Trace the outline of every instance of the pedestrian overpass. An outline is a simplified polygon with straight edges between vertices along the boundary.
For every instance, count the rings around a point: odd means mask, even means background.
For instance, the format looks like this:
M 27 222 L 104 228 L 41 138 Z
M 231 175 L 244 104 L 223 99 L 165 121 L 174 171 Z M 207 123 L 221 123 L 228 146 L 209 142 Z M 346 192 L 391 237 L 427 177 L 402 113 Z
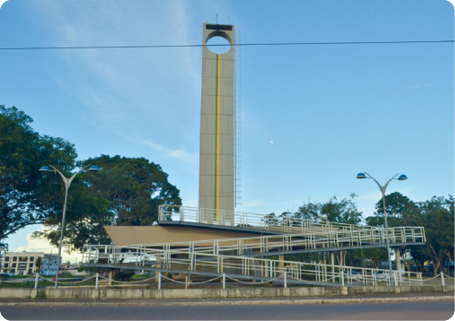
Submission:
M 391 247 L 396 248 L 411 245 L 424 245 L 426 241 L 424 227 L 396 227 L 388 229 L 330 222 L 319 222 L 297 218 L 273 217 L 251 213 L 235 212 L 179 206 L 160 206 L 158 224 L 165 227 L 172 226 L 176 232 L 180 229 L 206 229 L 218 231 L 247 232 L 253 237 L 229 237 L 173 242 L 168 239 L 161 243 L 117 245 L 84 245 L 83 258 L 84 266 L 149 271 L 196 276 L 200 278 L 226 277 L 241 282 L 254 283 L 281 282 L 287 284 L 316 285 L 320 286 L 403 285 L 422 285 L 421 273 L 402 271 L 398 265 L 398 271 L 384 270 L 335 264 L 334 255 L 337 251 L 386 247 L 387 236 Z M 330 262 L 324 259 L 317 262 L 297 262 L 285 260 L 283 255 L 321 252 L 330 254 Z

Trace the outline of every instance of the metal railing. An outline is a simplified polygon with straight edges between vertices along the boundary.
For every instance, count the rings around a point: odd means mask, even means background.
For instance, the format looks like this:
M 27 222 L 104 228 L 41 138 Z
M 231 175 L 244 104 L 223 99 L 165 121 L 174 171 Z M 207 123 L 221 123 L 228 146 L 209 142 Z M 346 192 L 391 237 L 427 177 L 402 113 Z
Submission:
M 377 230 L 377 227 L 363 226 L 333 222 L 318 222 L 311 220 L 293 217 L 280 217 L 254 213 L 240 212 L 183 206 L 171 205 L 160 205 L 158 220 L 162 222 L 171 221 L 227 226 L 248 228 L 295 233 L 307 233 L 316 234 L 339 231 L 368 230 Z
M 213 254 L 240 255 L 250 254 L 253 256 L 263 256 L 274 255 L 277 251 L 286 252 L 321 249 L 319 250 L 342 250 L 348 247 L 358 247 L 376 245 L 386 245 L 385 229 L 377 229 L 375 230 L 361 230 L 332 232 L 322 235 L 316 235 L 307 233 L 299 234 L 276 235 L 241 238 L 232 238 L 183 242 L 160 243 L 150 244 L 135 244 L 134 247 L 140 246 L 150 248 L 154 248 L 166 250 L 174 249 L 178 249 L 183 252 L 192 252 Z M 425 235 L 423 227 L 398 227 L 396 228 L 389 228 L 389 240 L 391 244 L 400 243 L 420 243 L 425 242 Z
M 84 264 L 108 264 L 120 265 L 124 268 L 130 266 L 155 268 L 176 271 L 187 273 L 194 271 L 204 272 L 208 275 L 225 274 L 232 277 L 245 277 L 263 279 L 273 279 L 285 272 L 293 280 L 308 284 L 341 286 L 350 285 L 369 285 L 373 286 L 384 285 L 388 286 L 417 285 L 422 285 L 422 273 L 415 272 L 393 271 L 367 268 L 346 266 L 331 264 L 302 262 L 284 261 L 241 256 L 223 255 L 183 251 L 172 249 L 153 249 L 143 246 L 130 246 L 124 247 L 96 245 L 87 245 L 84 247 L 83 260 Z
M 236 238 L 168 243 L 132 245 L 128 246 L 100 245 L 84 245 L 83 258 L 84 264 L 100 264 L 117 265 L 123 268 L 133 267 L 146 267 L 160 271 L 171 270 L 186 273 L 193 271 L 205 273 L 209 276 L 224 274 L 229 277 L 246 278 L 256 277 L 266 282 L 283 275 L 291 280 L 308 284 L 329 285 L 403 285 L 422 284 L 422 274 L 415 272 L 403 272 L 337 265 L 333 264 L 283 261 L 259 258 L 280 253 L 304 252 L 306 250 L 342 250 L 350 247 L 373 246 L 379 247 L 384 245 L 388 236 L 389 242 L 397 244 L 408 243 L 425 243 L 424 227 L 399 227 L 386 229 L 382 228 L 357 226 L 348 224 L 327 222 L 322 223 L 303 219 L 237 212 L 179 206 L 164 206 L 159 207 L 159 220 L 230 226 L 253 229 L 275 230 L 289 233 L 284 235 L 275 235 L 244 238 Z

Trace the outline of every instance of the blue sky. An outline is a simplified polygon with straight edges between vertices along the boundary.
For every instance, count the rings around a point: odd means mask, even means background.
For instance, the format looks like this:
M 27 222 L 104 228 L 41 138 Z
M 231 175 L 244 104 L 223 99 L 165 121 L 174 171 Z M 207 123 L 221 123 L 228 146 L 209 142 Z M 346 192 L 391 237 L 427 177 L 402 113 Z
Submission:
M 356 173 L 366 170 L 383 183 L 396 173 L 407 173 L 409 181 L 391 183 L 387 192 L 398 191 L 416 201 L 425 201 L 434 195 L 445 196 L 454 192 L 454 43 L 433 44 L 334 45 L 261 47 L 243 47 L 241 59 L 242 127 L 242 204 L 237 210 L 260 213 L 293 211 L 306 201 L 324 201 L 333 196 L 346 197 L 355 192 L 358 206 L 365 216 L 371 215 L 381 194 L 374 182 L 355 180 Z M 150 49 L 19 51 L 0 51 L 0 104 L 19 107 L 34 119 L 33 127 L 40 133 L 63 138 L 75 144 L 80 160 L 105 154 L 146 158 L 161 165 L 172 183 L 179 187 L 184 205 L 197 206 L 201 69 L 201 48 L 162 48 Z M 242 43 L 432 40 L 454 39 L 454 8 L 448 1 L 383 1 L 326 0 L 310 1 L 218 1 L 88 0 L 72 1 L 50 0 L 9 0 L 0 9 L 0 47 L 119 45 L 182 44 L 200 44 L 202 40 L 202 23 L 210 22 L 229 23 L 240 29 Z M 30 240 L 29 233 L 39 227 L 33 225 L 8 238 L 10 249 L 36 249 L 39 242 Z

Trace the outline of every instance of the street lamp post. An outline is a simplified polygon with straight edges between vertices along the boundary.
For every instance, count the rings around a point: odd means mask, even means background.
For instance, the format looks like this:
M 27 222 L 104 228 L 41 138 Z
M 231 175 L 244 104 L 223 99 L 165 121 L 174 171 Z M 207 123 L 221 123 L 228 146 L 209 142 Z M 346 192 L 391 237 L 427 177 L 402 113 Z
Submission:
M 62 221 L 61 236 L 60 240 L 58 256 L 57 261 L 57 270 L 55 282 L 55 289 L 59 288 L 58 287 L 58 277 L 61 263 L 60 260 L 63 239 L 65 218 L 67 203 L 68 194 L 68 190 L 73 180 L 78 174 L 87 170 L 93 172 L 99 171 L 98 167 L 94 165 L 87 165 L 77 172 L 71 177 L 67 178 L 57 169 L 51 165 L 41 167 L 39 171 L 44 172 L 50 172 L 54 171 L 59 173 L 63 180 L 65 185 L 65 197 L 63 210 Z M 48 168 L 51 167 L 52 169 Z
M 390 178 L 384 186 L 380 185 L 378 181 L 369 174 L 366 172 L 363 173 L 360 173 L 357 175 L 357 179 L 364 179 L 369 178 L 374 180 L 379 187 L 381 191 L 382 195 L 384 213 L 385 225 L 386 238 L 388 257 L 389 267 L 390 273 L 390 277 L 392 277 L 392 268 L 390 250 L 388 225 L 387 220 L 387 213 L 385 199 L 385 195 L 386 189 L 388 185 L 393 179 L 402 180 L 406 180 L 407 176 L 403 174 L 396 178 L 399 174 L 394 175 L 391 179 Z

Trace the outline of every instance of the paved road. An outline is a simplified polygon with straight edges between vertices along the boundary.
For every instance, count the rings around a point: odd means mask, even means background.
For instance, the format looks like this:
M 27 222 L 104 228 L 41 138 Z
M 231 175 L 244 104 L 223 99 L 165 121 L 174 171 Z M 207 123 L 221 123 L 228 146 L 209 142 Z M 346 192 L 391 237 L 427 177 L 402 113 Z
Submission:
M 91 306 L 29 307 L 13 307 L 1 306 L 0 311 L 3 317 L 9 320 L 131 320 L 243 320 L 367 320 L 448 320 L 454 315 L 454 302 L 450 300 L 441 301 L 407 302 L 385 303 L 332 304 L 284 305 L 225 306 L 119 306 L 113 307 Z

